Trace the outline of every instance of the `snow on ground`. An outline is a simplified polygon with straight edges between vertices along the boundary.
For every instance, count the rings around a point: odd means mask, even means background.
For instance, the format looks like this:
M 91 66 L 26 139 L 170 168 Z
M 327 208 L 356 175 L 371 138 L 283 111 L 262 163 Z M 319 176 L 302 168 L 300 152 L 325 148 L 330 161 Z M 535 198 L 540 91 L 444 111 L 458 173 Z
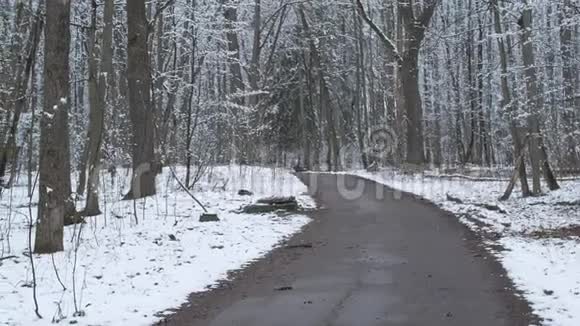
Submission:
M 375 181 L 401 191 L 415 194 L 433 202 L 445 210 L 455 213 L 463 223 L 477 231 L 497 235 L 486 240 L 490 249 L 502 263 L 518 289 L 522 291 L 536 313 L 544 320 L 544 325 L 571 326 L 580 326 L 580 237 L 561 234 L 561 228 L 580 227 L 580 180 L 568 180 L 560 182 L 562 189 L 548 193 L 542 197 L 523 198 L 517 189 L 509 200 L 502 202 L 498 201 L 507 185 L 507 181 L 478 180 L 474 178 L 467 178 L 426 173 L 409 175 L 390 170 L 378 172 L 356 171 L 350 173 Z M 504 249 L 500 251 L 493 249 L 498 244 Z M 449 200 L 448 194 L 454 201 Z
M 237 209 L 261 197 L 275 195 L 295 195 L 304 208 L 314 208 L 314 201 L 306 194 L 307 188 L 294 176 L 282 169 L 236 166 L 210 168 L 199 182 L 193 192 L 211 212 L 217 212 L 221 221 L 217 223 L 199 223 L 198 219 L 202 211 L 185 192 L 180 190 L 168 168 L 157 178 L 158 192 L 156 196 L 134 202 L 119 200 L 126 190 L 125 183 L 129 180 L 128 171 L 119 172 L 114 176 L 103 174 L 104 194 L 101 205 L 103 215 L 90 219 L 82 226 L 70 226 L 65 229 L 65 251 L 54 255 L 33 256 L 36 270 L 38 300 L 42 319 L 38 319 L 34 313 L 31 264 L 27 254 L 28 242 L 29 208 L 25 176 L 13 190 L 5 190 L 0 201 L 0 257 L 17 256 L 0 261 L 0 325 L 46 325 L 52 322 L 75 323 L 82 325 L 147 325 L 159 320 L 168 309 L 179 307 L 191 292 L 203 291 L 227 278 L 229 271 L 235 270 L 261 257 L 288 236 L 298 231 L 310 221 L 306 216 L 269 214 L 257 215 L 238 214 Z M 243 197 L 236 194 L 240 188 L 255 192 L 253 196 Z M 36 219 L 36 206 L 32 206 L 32 220 Z M 184 180 L 184 170 L 180 169 L 176 173 Z M 33 196 L 33 205 L 38 200 Z

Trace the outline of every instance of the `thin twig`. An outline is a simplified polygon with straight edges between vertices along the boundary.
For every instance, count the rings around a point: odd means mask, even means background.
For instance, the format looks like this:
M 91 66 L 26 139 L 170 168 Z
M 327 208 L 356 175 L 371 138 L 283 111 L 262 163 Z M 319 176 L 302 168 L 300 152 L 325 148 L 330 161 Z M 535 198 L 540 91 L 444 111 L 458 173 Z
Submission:
M 6 260 L 14 258 L 16 258 L 18 257 L 14 255 L 10 255 L 12 256 L 0 257 L 0 261 Z
M 174 178 L 178 183 L 181 188 L 205 211 L 203 212 L 207 213 L 208 212 L 204 205 L 190 192 L 184 184 L 180 181 L 175 172 L 171 166 L 169 166 L 169 168 Z
M 364 6 L 360 0 L 356 0 L 355 3 L 357 10 L 362 18 L 381 40 L 387 49 L 389 49 L 397 61 L 398 63 L 403 62 L 403 58 L 397 49 L 395 42 L 388 37 L 370 18 L 365 10 Z
M 33 299 L 35 307 L 35 313 L 38 318 L 41 319 L 43 318 L 39 311 L 39 307 L 37 297 L 37 289 L 36 274 L 32 246 L 32 230 L 33 226 L 32 211 L 32 194 L 29 198 L 29 203 L 28 207 L 29 213 L 29 217 L 28 240 L 28 254 L 30 261 L 31 265 L 31 269 L 33 281 L 32 287 L 33 289 Z M 39 173 L 37 172 L 31 194 L 34 193 Z
M 79 304 L 81 303 L 77 304 L 76 285 L 76 273 L 78 257 L 78 250 L 80 246 L 81 237 L 83 225 L 85 223 L 80 223 L 79 230 L 77 235 L 76 242 L 74 250 L 74 261 L 72 274 L 73 290 L 73 298 L 75 309 L 75 314 L 80 315 L 81 311 L 77 308 L 81 305 Z M 75 224 L 75 228 L 76 230 L 76 226 Z
M 63 289 L 63 291 L 65 291 L 67 290 L 61 279 L 59 275 L 58 270 L 56 266 L 54 258 L 54 254 L 51 254 L 51 258 L 53 267 L 58 281 L 59 282 Z
M 160 16 L 162 12 L 175 2 L 175 0 L 168 0 L 168 1 L 163 4 L 164 5 L 159 6 L 151 20 L 148 24 L 147 27 L 147 34 L 149 34 L 153 28 L 155 26 L 154 25 Z
M 138 225 L 138 218 L 136 205 L 136 201 L 137 200 L 133 199 L 133 211 L 136 225 Z

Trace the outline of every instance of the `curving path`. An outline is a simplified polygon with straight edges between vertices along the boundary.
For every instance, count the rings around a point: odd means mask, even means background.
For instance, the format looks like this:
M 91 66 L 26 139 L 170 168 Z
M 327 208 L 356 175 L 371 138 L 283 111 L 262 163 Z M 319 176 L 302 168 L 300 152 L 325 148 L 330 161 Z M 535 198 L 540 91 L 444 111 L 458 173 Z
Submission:
M 289 240 L 287 246 L 280 248 L 234 276 L 234 281 L 225 283 L 216 290 L 191 296 L 189 305 L 184 306 L 165 322 L 170 325 L 205 326 L 310 326 L 424 325 L 428 326 L 445 325 L 517 326 L 537 323 L 527 304 L 516 295 L 501 266 L 480 247 L 478 239 L 453 217 L 434 206 L 406 194 L 401 195 L 375 183 L 351 176 L 316 174 L 301 176 L 323 208 L 310 214 L 314 220 L 302 233 Z M 338 186 L 343 181 L 349 187 L 356 184 L 365 185 L 362 195 L 354 199 L 345 199 Z

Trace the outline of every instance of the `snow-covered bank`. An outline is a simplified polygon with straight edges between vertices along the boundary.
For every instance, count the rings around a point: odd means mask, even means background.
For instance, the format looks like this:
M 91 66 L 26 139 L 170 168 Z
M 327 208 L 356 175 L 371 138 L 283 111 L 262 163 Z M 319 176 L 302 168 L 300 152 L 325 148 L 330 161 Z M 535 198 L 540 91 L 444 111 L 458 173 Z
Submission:
M 531 304 L 535 312 L 544 320 L 544 325 L 571 326 L 580 325 L 580 239 L 575 232 L 564 232 L 560 230 L 580 226 L 580 206 L 576 205 L 580 199 L 580 180 L 567 180 L 561 182 L 562 190 L 547 193 L 544 197 L 524 198 L 516 191 L 509 200 L 500 203 L 499 199 L 506 187 L 506 181 L 480 181 L 423 174 L 407 175 L 391 170 L 378 172 L 356 171 L 350 173 L 387 185 L 392 188 L 418 195 L 457 215 L 461 221 L 476 231 L 491 233 L 498 236 L 491 237 L 486 241 L 490 249 L 504 265 L 510 277 Z M 505 250 L 495 251 L 497 243 Z
M 203 291 L 227 277 L 229 271 L 237 269 L 264 255 L 285 238 L 300 230 L 310 220 L 304 215 L 279 216 L 275 214 L 250 215 L 233 212 L 260 197 L 275 195 L 295 195 L 303 207 L 314 207 L 314 201 L 306 194 L 307 188 L 287 170 L 255 167 L 215 167 L 207 172 L 195 188 L 194 193 L 210 211 L 219 213 L 219 223 L 201 223 L 197 221 L 202 211 L 177 184 L 168 169 L 158 177 L 158 195 L 138 201 L 120 201 L 128 178 L 127 170 L 114 176 L 103 174 L 102 215 L 88 220 L 85 225 L 67 227 L 65 231 L 65 251 L 54 255 L 34 256 L 41 320 L 34 315 L 31 267 L 27 256 L 29 212 L 25 185 L 3 193 L 0 205 L 0 257 L 17 256 L 0 261 L 0 325 L 47 325 L 56 320 L 67 324 L 74 320 L 79 325 L 146 325 L 160 319 L 163 311 L 180 306 L 191 292 Z M 240 188 L 254 192 L 253 196 L 246 197 L 236 194 Z M 184 177 L 184 171 L 178 168 L 177 174 Z M 35 220 L 36 207 L 31 208 Z M 82 241 L 75 241 L 80 232 Z

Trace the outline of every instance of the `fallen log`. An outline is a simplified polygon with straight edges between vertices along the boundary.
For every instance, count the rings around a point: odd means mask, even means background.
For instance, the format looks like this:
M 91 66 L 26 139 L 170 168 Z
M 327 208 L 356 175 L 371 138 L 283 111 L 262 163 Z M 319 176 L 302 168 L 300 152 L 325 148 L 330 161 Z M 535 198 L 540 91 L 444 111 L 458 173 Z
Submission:
M 492 211 L 496 211 L 503 214 L 504 214 L 508 213 L 502 208 L 499 205 L 491 204 L 473 203 L 465 202 L 462 200 L 449 194 L 446 194 L 446 196 L 447 200 L 458 204 L 462 204 L 471 205 L 486 209 Z
M 293 212 L 298 210 L 299 206 L 297 201 L 295 197 L 269 197 L 258 200 L 256 204 L 253 204 L 246 206 L 242 209 L 242 213 L 253 214 L 259 214 L 270 213 L 281 210 L 286 211 Z
M 292 196 L 288 197 L 269 197 L 260 199 L 256 202 L 259 204 L 275 205 L 279 205 L 291 203 L 296 203 L 296 198 Z

